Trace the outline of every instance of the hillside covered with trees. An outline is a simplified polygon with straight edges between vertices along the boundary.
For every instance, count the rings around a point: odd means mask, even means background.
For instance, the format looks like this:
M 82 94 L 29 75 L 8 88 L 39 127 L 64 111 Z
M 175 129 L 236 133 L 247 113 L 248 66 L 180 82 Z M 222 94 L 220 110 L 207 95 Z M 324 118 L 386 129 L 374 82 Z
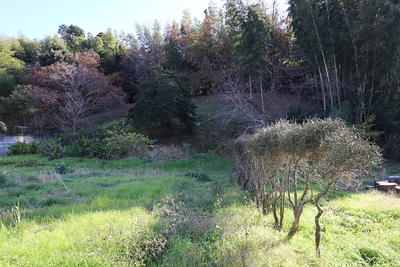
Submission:
M 282 18 L 273 5 L 264 1 L 254 1 L 246 4 L 239 0 L 228 0 L 221 9 L 211 2 L 205 11 L 203 21 L 194 21 L 189 12 L 185 11 L 181 20 L 169 22 L 164 28 L 156 21 L 151 29 L 136 23 L 136 33 L 123 34 L 109 29 L 94 35 L 75 25 L 59 25 L 58 35 L 45 37 L 41 40 L 32 40 L 22 35 L 16 37 L 0 36 L 0 119 L 9 128 L 16 125 L 30 126 L 38 134 L 63 133 L 70 137 L 94 122 L 91 117 L 101 114 L 115 114 L 127 117 L 127 122 L 143 134 L 151 129 L 182 127 L 190 134 L 196 126 L 196 108 L 190 98 L 201 95 L 220 98 L 230 103 L 226 118 L 221 124 L 228 125 L 241 117 L 242 129 L 250 130 L 284 117 L 301 121 L 311 116 L 340 118 L 350 125 L 357 125 L 364 130 L 364 134 L 378 143 L 384 150 L 387 157 L 400 159 L 399 53 L 400 43 L 400 5 L 397 1 L 319 0 L 290 0 L 288 16 Z M 279 112 L 273 112 L 272 105 L 286 107 Z M 286 106 L 279 104 L 286 99 L 292 99 Z M 223 110 L 226 102 L 219 101 Z

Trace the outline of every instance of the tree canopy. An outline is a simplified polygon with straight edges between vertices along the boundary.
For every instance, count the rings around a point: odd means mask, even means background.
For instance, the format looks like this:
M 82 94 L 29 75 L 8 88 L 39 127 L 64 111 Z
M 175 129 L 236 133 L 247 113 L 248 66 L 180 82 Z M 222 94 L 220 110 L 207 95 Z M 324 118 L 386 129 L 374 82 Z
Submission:
M 205 10 L 203 20 L 193 19 L 189 11 L 185 10 L 181 19 L 168 22 L 163 30 L 158 20 L 150 27 L 135 23 L 136 33 L 119 32 L 108 29 L 98 33 L 87 33 L 80 26 L 61 24 L 58 29 L 58 35 L 47 36 L 41 40 L 30 40 L 23 35 L 16 37 L 0 37 L 0 96 L 10 96 L 19 84 L 37 86 L 35 74 L 38 67 L 69 65 L 82 65 L 78 58 L 84 52 L 93 51 L 99 56 L 98 65 L 94 70 L 106 78 L 111 85 L 122 89 L 127 95 L 126 99 L 131 105 L 140 98 L 139 87 L 143 89 L 152 69 L 161 68 L 174 74 L 190 96 L 203 95 L 229 95 L 240 83 L 241 91 L 236 90 L 241 104 L 231 109 L 250 110 L 249 114 L 255 115 L 256 108 L 259 124 L 265 124 L 266 118 L 275 120 L 282 116 L 300 118 L 315 114 L 341 118 L 351 125 L 369 122 L 374 118 L 372 130 L 383 133 L 377 140 L 387 154 L 400 159 L 400 121 L 399 90 L 400 4 L 394 0 L 365 1 L 347 0 L 289 0 L 289 16 L 281 18 L 274 6 L 270 6 L 264 1 L 227 0 L 222 9 L 211 3 Z M 312 104 L 305 108 L 295 101 L 281 116 L 266 114 L 270 103 L 269 94 L 295 96 Z M 258 104 L 255 94 L 262 96 Z M 253 118 L 248 127 L 255 126 Z
M 121 105 L 123 100 L 123 94 L 121 90 L 111 85 L 106 77 L 95 69 L 101 64 L 99 62 L 100 58 L 94 51 L 84 52 L 79 54 L 77 60 L 78 64 L 70 64 L 66 62 L 56 63 L 49 66 L 37 68 L 33 74 L 33 83 L 24 88 L 33 95 L 36 101 L 36 106 L 42 114 L 47 114 L 51 117 L 51 121 L 68 133 L 74 133 L 78 129 L 78 125 L 81 119 L 100 111 L 105 111 L 111 107 Z
M 159 68 L 153 68 L 150 73 L 143 78 L 139 86 L 138 98 L 134 106 L 129 110 L 128 117 L 128 121 L 137 128 L 146 127 L 154 127 L 161 125 L 169 128 L 175 125 L 183 125 L 189 129 L 193 129 L 195 125 L 195 106 L 192 102 L 186 89 L 185 89 L 180 81 L 173 73 L 165 71 Z

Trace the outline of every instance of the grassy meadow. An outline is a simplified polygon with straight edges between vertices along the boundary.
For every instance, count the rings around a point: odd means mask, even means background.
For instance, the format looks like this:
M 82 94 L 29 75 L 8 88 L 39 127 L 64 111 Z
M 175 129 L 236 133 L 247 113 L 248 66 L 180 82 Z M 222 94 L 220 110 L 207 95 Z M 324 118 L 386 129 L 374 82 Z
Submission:
M 34 156 L 0 156 L 0 266 L 222 266 L 400 266 L 400 199 L 395 195 L 373 191 L 343 191 L 329 195 L 324 204 L 325 212 L 322 219 L 322 259 L 316 259 L 314 248 L 314 218 L 316 211 L 313 206 L 306 206 L 299 231 L 289 242 L 285 236 L 292 215 L 288 214 L 284 231 L 278 232 L 272 228 L 272 218 L 262 216 L 254 207 L 247 194 L 241 192 L 234 178 L 234 160 L 205 154 L 197 154 L 183 159 L 167 160 L 158 160 L 145 156 L 109 161 L 94 159 L 65 158 L 49 161 L 46 157 Z M 369 177 L 371 184 L 374 178 Z

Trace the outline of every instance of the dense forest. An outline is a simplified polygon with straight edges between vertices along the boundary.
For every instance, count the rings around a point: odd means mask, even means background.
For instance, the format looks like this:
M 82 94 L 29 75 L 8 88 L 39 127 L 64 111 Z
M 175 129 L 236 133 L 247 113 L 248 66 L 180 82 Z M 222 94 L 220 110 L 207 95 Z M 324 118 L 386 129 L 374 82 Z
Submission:
M 133 126 L 142 129 L 157 126 L 183 125 L 189 129 L 195 128 L 195 107 L 189 97 L 203 95 L 209 96 L 228 95 L 241 111 L 247 106 L 249 127 L 258 127 L 279 118 L 268 113 L 268 93 L 272 92 L 286 97 L 295 96 L 312 101 L 312 105 L 292 105 L 285 116 L 299 121 L 312 116 L 341 118 L 350 125 L 356 125 L 383 148 L 387 157 L 400 159 L 400 110 L 399 101 L 400 3 L 396 0 L 289 0 L 289 11 L 284 19 L 273 6 L 261 1 L 246 4 L 239 0 L 227 0 L 221 9 L 211 2 L 205 11 L 203 21 L 193 20 L 189 12 L 184 10 L 182 20 L 169 22 L 164 28 L 156 21 L 151 29 L 136 23 L 136 33 L 122 34 L 109 29 L 94 35 L 75 25 L 59 25 L 58 35 L 45 37 L 41 40 L 32 40 L 22 35 L 16 37 L 0 36 L 0 118 L 7 126 L 22 125 L 31 127 L 39 134 L 59 132 L 73 134 L 79 130 L 85 118 L 110 111 L 131 108 L 125 115 Z

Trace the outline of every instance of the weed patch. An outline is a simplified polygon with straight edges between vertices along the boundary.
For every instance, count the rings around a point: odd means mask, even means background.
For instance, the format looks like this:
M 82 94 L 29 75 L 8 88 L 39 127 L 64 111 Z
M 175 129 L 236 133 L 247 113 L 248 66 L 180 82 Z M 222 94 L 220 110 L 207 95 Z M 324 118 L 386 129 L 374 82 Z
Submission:
M 8 180 L 7 175 L 0 173 L 0 187 L 3 187 L 7 184 Z

